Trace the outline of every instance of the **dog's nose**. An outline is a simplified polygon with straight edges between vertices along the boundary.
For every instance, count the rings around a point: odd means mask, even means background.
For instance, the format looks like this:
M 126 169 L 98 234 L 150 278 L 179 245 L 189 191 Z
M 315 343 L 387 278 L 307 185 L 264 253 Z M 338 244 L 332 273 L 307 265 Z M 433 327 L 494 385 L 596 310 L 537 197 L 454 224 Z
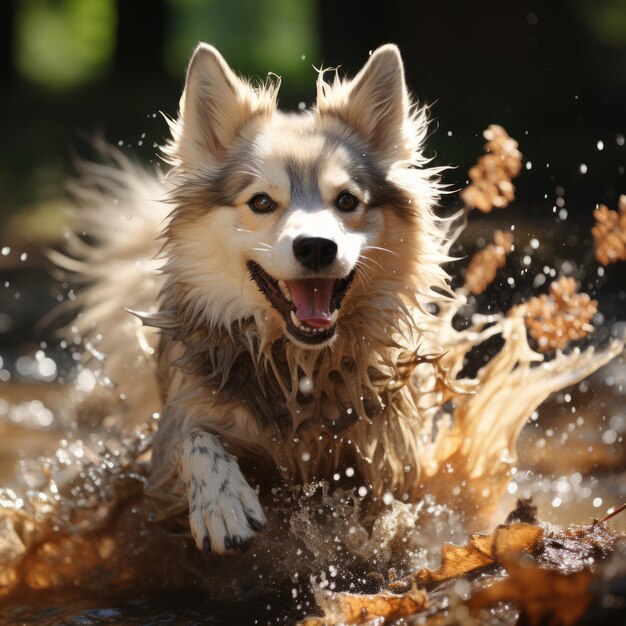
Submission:
M 314 270 L 318 270 L 326 267 L 332 263 L 336 256 L 337 252 L 337 244 L 333 241 L 325 238 L 315 237 L 297 237 L 293 243 L 293 248 L 294 256 L 306 267 Z

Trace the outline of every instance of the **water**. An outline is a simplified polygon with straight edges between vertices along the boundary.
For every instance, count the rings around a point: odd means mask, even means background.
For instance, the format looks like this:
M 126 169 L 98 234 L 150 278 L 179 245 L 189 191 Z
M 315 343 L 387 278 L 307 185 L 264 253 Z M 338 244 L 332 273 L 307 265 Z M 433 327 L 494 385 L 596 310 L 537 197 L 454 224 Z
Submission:
M 30 538 L 29 557 L 19 559 L 22 582 L 4 599 L 1 623 L 74 624 L 249 624 L 290 623 L 316 612 L 310 577 L 327 588 L 371 593 L 392 566 L 400 576 L 424 566 L 436 567 L 443 541 L 463 542 L 469 527 L 455 508 L 438 504 L 430 497 L 415 506 L 390 500 L 376 519 L 363 523 L 358 512 L 361 499 L 357 491 L 329 493 L 325 485 L 315 485 L 304 491 L 274 490 L 270 531 L 258 539 L 248 555 L 231 559 L 208 558 L 198 553 L 186 537 L 149 522 L 151 511 L 142 504 L 141 491 L 147 468 L 147 454 L 155 424 L 139 429 L 132 439 L 110 431 L 106 435 L 85 425 L 69 429 L 58 411 L 64 394 L 57 382 L 14 382 L 0 410 L 0 425 L 5 453 L 2 466 L 2 484 L 13 483 L 12 496 L 3 493 L 5 514 L 13 506 L 41 527 L 20 536 Z M 624 389 L 613 382 L 623 373 L 623 365 L 615 361 L 586 382 L 564 393 L 555 394 L 521 433 L 519 459 L 505 493 L 491 516 L 492 522 L 502 521 L 518 497 L 532 497 L 539 508 L 540 518 L 554 524 L 585 523 L 626 499 L 626 475 L 623 471 Z M 45 457 L 19 455 L 18 448 L 32 443 Z M 516 615 L 508 608 L 494 623 L 505 623 Z M 6 563 L 8 530 L 4 528 L 1 555 Z M 626 520 L 617 516 L 613 527 L 626 531 Z M 48 549 L 42 554 L 41 543 L 47 541 Z M 444 605 L 448 592 L 439 592 Z

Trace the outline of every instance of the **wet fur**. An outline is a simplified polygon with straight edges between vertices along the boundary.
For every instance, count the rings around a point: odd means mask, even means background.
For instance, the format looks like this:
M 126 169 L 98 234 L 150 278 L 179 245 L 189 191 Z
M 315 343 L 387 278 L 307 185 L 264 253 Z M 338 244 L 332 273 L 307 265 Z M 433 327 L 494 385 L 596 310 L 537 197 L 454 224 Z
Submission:
M 353 81 L 318 74 L 316 109 L 293 116 L 277 111 L 277 81 L 256 87 L 236 76 L 214 48 L 201 43 L 191 61 L 178 119 L 170 121 L 172 137 L 164 151 L 171 168 L 163 185 L 164 199 L 136 212 L 125 237 L 136 245 L 138 230 L 162 225 L 161 273 L 126 274 L 120 266 L 113 282 L 97 274 L 92 261 L 108 256 L 118 238 L 99 223 L 93 227 L 104 247 L 73 252 L 86 260 L 76 269 L 98 280 L 83 296 L 88 307 L 79 325 L 82 332 L 119 323 L 122 307 L 134 308 L 146 331 L 131 316 L 124 321 L 126 334 L 102 338 L 99 349 L 113 356 L 108 375 L 123 385 L 128 363 L 155 350 L 159 403 L 145 402 L 137 393 L 138 379 L 124 393 L 144 416 L 155 407 L 162 411 L 155 445 L 150 493 L 162 517 L 188 515 L 196 546 L 221 553 L 245 548 L 266 519 L 247 480 L 265 489 L 276 478 L 302 483 L 330 477 L 337 470 L 351 466 L 376 498 L 387 491 L 404 499 L 417 497 L 422 433 L 416 365 L 437 350 L 438 321 L 426 304 L 453 297 L 440 264 L 447 259 L 445 233 L 431 210 L 438 194 L 437 170 L 426 168 L 421 148 L 427 129 L 426 112 L 411 103 L 405 84 L 401 59 L 395 46 L 380 47 Z M 344 272 L 353 264 L 357 274 L 341 306 L 335 338 L 319 348 L 307 347 L 287 336 L 282 318 L 251 279 L 246 263 L 252 259 L 277 278 L 295 278 L 301 271 L 290 250 L 294 234 L 319 232 L 337 239 L 340 253 L 331 271 Z M 122 205 L 146 206 L 138 196 L 144 176 L 122 162 L 125 190 Z M 332 208 L 333 198 L 343 187 L 355 191 L 364 207 L 354 214 L 340 214 Z M 272 194 L 280 208 L 270 215 L 255 215 L 246 204 L 251 196 L 262 191 Z M 315 382 L 312 395 L 302 396 L 298 381 L 306 375 Z M 121 281 L 128 299 L 112 294 L 113 283 Z M 142 233 L 141 242 L 146 258 L 155 245 Z M 145 279 L 154 283 L 139 296 L 136 290 Z M 125 249 L 119 256 L 128 266 L 131 256 Z M 245 480 L 235 459 L 245 466 Z

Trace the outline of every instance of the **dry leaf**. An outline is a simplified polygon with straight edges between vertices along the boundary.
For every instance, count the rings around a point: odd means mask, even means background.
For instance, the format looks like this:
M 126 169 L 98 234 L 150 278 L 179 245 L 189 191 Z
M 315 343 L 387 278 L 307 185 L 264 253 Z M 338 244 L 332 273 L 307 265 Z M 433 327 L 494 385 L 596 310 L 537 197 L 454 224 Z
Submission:
M 442 557 L 441 566 L 434 571 L 424 567 L 408 577 L 420 586 L 432 586 L 455 578 L 464 576 L 484 567 L 500 563 L 505 559 L 511 559 L 514 555 L 524 552 L 532 554 L 543 536 L 543 531 L 540 527 L 523 523 L 516 523 L 509 525 L 500 525 L 489 535 L 476 534 L 471 537 L 468 543 L 462 546 L 456 546 L 452 544 L 445 544 L 442 550 Z
M 561 277 L 550 285 L 550 292 L 548 296 L 544 294 L 530 299 L 511 310 L 511 314 L 521 313 L 524 317 L 529 333 L 538 343 L 538 349 L 542 352 L 549 352 L 553 350 L 562 350 L 569 342 L 583 338 L 594 330 L 591 321 L 597 310 L 597 302 L 584 293 L 576 293 L 576 281 L 572 278 Z
M 514 198 L 515 189 L 511 181 L 520 174 L 522 163 L 522 155 L 518 148 L 517 142 L 508 135 L 504 128 L 498 125 L 490 125 L 483 135 L 488 140 L 485 146 L 487 154 L 480 158 L 475 166 L 468 171 L 472 183 L 461 192 L 461 197 L 466 206 L 476 208 L 483 212 L 490 212 L 494 208 L 505 208 Z
M 473 595 L 466 604 L 473 615 L 477 615 L 481 610 L 500 602 L 514 602 L 520 610 L 520 622 L 528 626 L 574 626 L 583 614 L 591 601 L 590 585 L 594 578 L 592 573 L 587 570 L 570 574 L 564 574 L 553 570 L 543 569 L 534 564 L 525 566 L 515 562 L 509 562 L 504 565 L 509 577 L 497 582 Z
M 317 590 L 315 594 L 317 603 L 324 612 L 324 617 L 309 617 L 300 622 L 300 626 L 330 626 L 336 624 L 347 624 L 352 625 L 365 624 L 376 619 L 378 624 L 392 623 L 396 620 L 419 612 L 425 609 L 427 605 L 427 597 L 425 593 L 416 589 L 412 589 L 401 595 L 394 594 L 387 592 L 365 595 Z
M 618 206 L 619 212 L 610 210 L 604 205 L 600 205 L 594 212 L 594 216 L 596 223 L 592 229 L 596 259 L 600 264 L 605 265 L 622 260 L 626 260 L 626 195 L 619 196 Z
M 487 246 L 473 256 L 468 266 L 465 279 L 465 286 L 472 294 L 481 294 L 491 284 L 495 277 L 498 269 L 503 268 L 506 263 L 506 256 L 513 250 L 513 237 L 511 233 L 496 230 L 494 233 L 494 243 Z

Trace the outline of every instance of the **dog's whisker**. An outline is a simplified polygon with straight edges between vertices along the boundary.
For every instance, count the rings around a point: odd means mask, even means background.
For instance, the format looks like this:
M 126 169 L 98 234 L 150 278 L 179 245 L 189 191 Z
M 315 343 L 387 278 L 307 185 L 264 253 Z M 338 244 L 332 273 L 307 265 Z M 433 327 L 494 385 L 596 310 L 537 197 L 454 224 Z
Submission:
M 385 267 L 379 262 L 364 254 L 360 256 L 359 262 L 360 262 L 371 270 L 376 272 L 376 268 L 385 271 Z
M 358 269 L 361 271 L 357 271 L 356 274 L 358 277 L 360 282 L 363 289 L 364 290 L 368 289 L 364 280 L 364 272 L 362 271 L 362 267 Z
M 357 267 L 359 270 L 357 273 L 364 287 L 363 278 L 364 277 L 368 279 L 368 281 L 372 280 L 374 276 L 374 271 L 360 260 L 357 263 Z
M 364 250 L 375 250 L 383 252 L 386 252 L 395 256 L 399 256 L 398 253 L 390 249 L 384 247 L 368 245 L 364 247 Z
M 381 270 L 385 270 L 385 267 L 379 262 L 365 255 L 362 255 L 361 259 L 363 261 L 376 266 Z
M 365 276 L 370 281 L 373 277 L 373 273 L 370 269 L 363 265 L 359 265 L 359 268 L 361 275 Z

